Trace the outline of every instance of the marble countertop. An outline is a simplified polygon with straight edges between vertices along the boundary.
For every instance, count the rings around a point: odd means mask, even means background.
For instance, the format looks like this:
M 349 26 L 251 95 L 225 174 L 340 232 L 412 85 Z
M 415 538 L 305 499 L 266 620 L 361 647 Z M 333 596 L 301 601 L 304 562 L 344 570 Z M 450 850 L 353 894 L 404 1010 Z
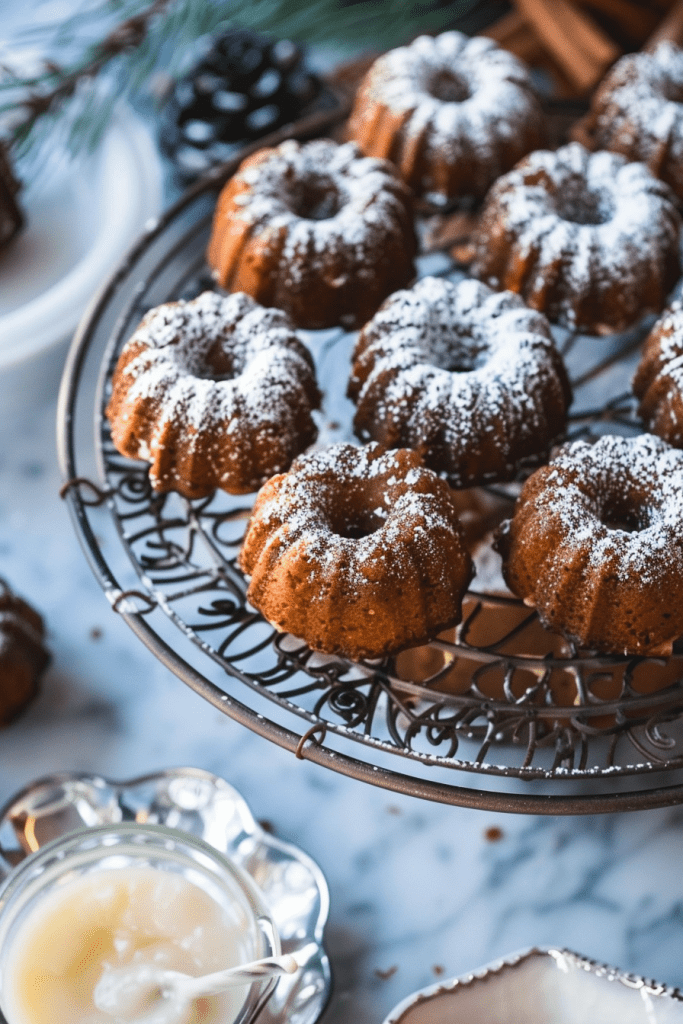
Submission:
M 181 764 L 203 768 L 224 777 L 245 796 L 256 818 L 270 823 L 277 835 L 300 846 L 320 864 L 330 884 L 331 912 L 325 939 L 336 982 L 324 1023 L 379 1024 L 394 1005 L 415 989 L 466 971 L 525 946 L 555 944 L 672 985 L 683 986 L 683 808 L 598 817 L 563 818 L 500 815 L 423 802 L 377 789 L 301 760 L 240 726 L 205 702 L 166 669 L 111 610 L 90 571 L 58 492 L 60 483 L 55 452 L 56 386 L 26 392 L 18 418 L 0 417 L 0 573 L 47 618 L 52 659 L 37 700 L 20 719 L 0 734 L 0 803 L 35 777 L 61 770 L 88 771 L 119 780 Z
M 525 945 L 557 944 L 670 984 L 683 986 L 683 809 L 567 819 L 500 815 L 427 803 L 380 790 L 295 758 L 216 711 L 162 666 L 111 610 L 90 571 L 60 498 L 54 439 L 55 399 L 48 397 L 38 405 L 27 395 L 23 414 L 2 426 L 0 449 L 0 572 L 46 616 L 53 659 L 38 699 L 0 738 L 0 802 L 34 778 L 58 770 L 81 770 L 121 780 L 169 766 L 194 765 L 223 776 L 243 794 L 258 819 L 269 821 L 278 835 L 299 845 L 320 863 L 331 889 L 331 912 L 325 940 L 336 978 L 333 999 L 325 1017 L 326 1024 L 349 1020 L 379 1024 L 390 1009 L 407 994 L 440 978 L 460 974 Z

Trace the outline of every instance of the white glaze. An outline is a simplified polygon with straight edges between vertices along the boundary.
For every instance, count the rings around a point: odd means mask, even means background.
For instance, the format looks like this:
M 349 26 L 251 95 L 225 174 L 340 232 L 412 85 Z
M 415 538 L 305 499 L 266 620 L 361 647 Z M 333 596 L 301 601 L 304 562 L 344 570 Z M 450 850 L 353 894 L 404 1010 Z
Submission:
M 224 907 L 179 873 L 142 866 L 92 871 L 78 878 L 65 876 L 61 884 L 32 905 L 18 930 L 3 968 L 2 1008 L 12 1024 L 105 1024 L 130 1019 L 122 1010 L 125 999 L 104 1010 L 93 996 L 102 977 L 119 966 L 154 967 L 203 974 L 244 962 L 249 923 L 241 906 Z M 206 1000 L 187 1002 L 163 1020 L 165 1024 L 229 1024 L 244 1002 L 245 990 L 237 990 Z

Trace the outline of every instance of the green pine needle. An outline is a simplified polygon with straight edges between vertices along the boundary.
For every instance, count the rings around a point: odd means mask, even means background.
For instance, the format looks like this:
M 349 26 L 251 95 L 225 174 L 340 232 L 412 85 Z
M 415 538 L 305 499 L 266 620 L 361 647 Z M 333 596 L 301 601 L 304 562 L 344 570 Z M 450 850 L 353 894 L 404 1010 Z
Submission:
M 295 3 L 290 0 L 159 0 L 151 15 L 152 0 L 84 0 L 76 13 L 56 26 L 31 26 L 18 36 L 17 45 L 29 45 L 43 53 L 46 63 L 44 72 L 30 79 L 0 74 L 0 129 L 4 107 L 27 95 L 55 97 L 49 110 L 26 115 L 23 107 L 6 134 L 17 156 L 26 157 L 58 132 L 72 151 L 96 145 L 106 128 L 117 96 L 144 97 L 156 73 L 176 78 L 186 72 L 196 57 L 198 40 L 231 27 L 244 27 L 280 38 L 288 37 L 302 43 L 323 44 L 339 51 L 340 59 L 354 51 L 388 49 L 408 41 L 421 32 L 435 32 L 451 25 L 476 5 L 474 0 L 454 0 L 445 6 L 401 0 L 364 0 L 346 6 L 339 0 L 311 0 L 307 3 Z M 140 19 L 144 26 L 134 45 L 124 47 L 125 38 L 116 33 L 131 19 Z

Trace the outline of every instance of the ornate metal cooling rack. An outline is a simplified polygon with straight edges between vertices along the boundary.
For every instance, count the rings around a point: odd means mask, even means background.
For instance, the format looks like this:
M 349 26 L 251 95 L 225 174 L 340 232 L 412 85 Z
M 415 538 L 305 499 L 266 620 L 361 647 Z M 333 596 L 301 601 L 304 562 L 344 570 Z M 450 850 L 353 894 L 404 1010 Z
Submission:
M 113 448 L 103 411 L 118 350 L 148 308 L 173 298 L 187 298 L 212 285 L 203 260 L 216 191 L 238 164 L 236 159 L 195 186 L 145 233 L 93 302 L 74 340 L 65 370 L 59 402 L 58 438 L 65 497 L 90 564 L 112 606 L 162 662 L 199 694 L 226 714 L 297 755 L 375 785 L 436 801 L 501 811 L 578 814 L 662 806 L 683 801 L 683 650 L 669 659 L 585 656 L 542 628 L 536 616 L 516 600 L 492 589 L 469 592 L 461 627 L 426 646 L 379 662 L 352 663 L 312 652 L 299 640 L 278 634 L 245 601 L 246 584 L 235 562 L 251 501 L 221 493 L 195 502 L 151 491 L 145 466 L 123 458 Z M 597 339 L 557 332 L 576 392 L 567 436 L 590 437 L 607 431 L 636 432 L 640 429 L 627 387 L 646 324 L 623 335 Z M 321 425 L 322 440 L 350 439 L 350 409 L 343 394 L 353 336 L 336 330 L 306 334 L 326 397 Z M 462 493 L 464 519 L 481 535 L 513 506 L 515 484 Z M 273 145 L 286 135 L 302 139 L 329 132 L 344 112 L 321 112 L 260 143 Z M 445 251 L 434 251 L 420 258 L 420 273 L 462 274 Z M 484 577 L 493 555 L 480 535 L 478 556 Z

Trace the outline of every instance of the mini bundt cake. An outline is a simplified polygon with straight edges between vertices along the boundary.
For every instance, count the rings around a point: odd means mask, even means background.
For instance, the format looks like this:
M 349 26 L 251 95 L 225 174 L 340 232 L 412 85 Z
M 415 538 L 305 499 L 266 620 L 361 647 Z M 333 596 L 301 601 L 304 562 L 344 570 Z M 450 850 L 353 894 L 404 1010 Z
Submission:
M 426 276 L 411 289 L 394 293 L 361 332 L 354 353 L 348 392 L 357 405 L 354 427 L 361 439 L 372 438 L 389 447 L 417 448 L 427 466 L 444 475 L 453 486 L 465 487 L 491 480 L 510 480 L 524 459 L 545 453 L 564 427 L 571 395 L 565 368 L 552 340 L 548 323 L 542 314 L 527 308 L 519 297 L 510 292 L 496 292 L 472 279 L 456 283 Z
M 645 342 L 641 359 L 633 381 L 634 394 L 640 399 L 639 414 L 649 430 L 677 448 L 683 448 L 683 304 L 679 300 L 670 306 L 654 326 Z
M 312 649 L 353 658 L 376 658 L 421 643 L 461 620 L 462 599 L 474 571 L 458 522 L 457 506 L 447 484 L 423 466 L 417 452 L 407 450 L 387 451 L 375 443 L 360 449 L 344 443 L 306 454 L 295 461 L 289 473 L 272 478 L 258 494 L 239 558 L 240 567 L 251 577 L 247 598 L 274 626 L 304 640 Z
M 544 143 L 544 118 L 526 67 L 518 59 L 485 37 L 469 37 L 454 30 L 435 37 L 421 36 L 411 44 L 388 52 L 376 61 L 359 88 L 347 131 L 367 155 L 390 159 L 413 190 L 435 202 L 462 197 L 482 198 L 494 180 L 527 154 Z
M 509 588 L 537 611 L 543 623 L 583 648 L 614 654 L 671 654 L 673 642 L 683 635 L 683 453 L 653 435 L 646 434 L 636 437 L 602 436 L 593 446 L 582 441 L 565 446 L 550 465 L 540 468 L 525 482 L 512 519 L 502 525 L 496 545 L 503 556 L 503 573 Z
M 50 660 L 49 655 L 44 646 L 44 626 L 42 618 L 29 604 L 13 594 L 6 582 L 0 579 L 0 725 L 9 724 L 30 702 L 37 695 L 40 676 Z
M 641 163 L 630 163 L 618 154 L 605 152 L 591 153 L 577 142 L 554 151 L 537 151 L 523 160 L 491 188 L 474 241 L 475 256 L 471 272 L 495 288 L 509 289 L 521 295 L 530 307 L 541 310 L 553 321 L 591 333 L 605 333 L 625 329 L 647 312 L 659 312 L 680 274 L 679 247 L 680 219 L 672 192 Z
M 367 320 L 390 292 L 407 284 L 414 275 L 415 237 L 409 193 L 389 163 L 362 157 L 356 146 L 319 139 L 302 145 L 290 140 L 275 148 L 262 150 L 247 158 L 220 193 L 206 258 L 220 287 L 232 291 L 244 291 L 261 303 L 285 309 L 299 327 L 314 329 L 338 325 L 359 326 Z
M 596 148 L 610 150 L 621 154 L 629 160 L 644 162 L 653 174 L 668 184 L 679 198 L 683 198 L 683 50 L 671 42 L 661 42 L 653 52 L 645 50 L 622 57 L 611 69 L 594 95 L 586 126 Z
M 149 461 L 151 486 L 160 491 L 177 491 L 189 498 L 203 497 L 218 487 L 235 494 L 254 491 L 270 476 L 285 469 L 318 435 L 312 416 L 320 401 L 311 356 L 298 338 L 288 317 L 280 310 L 263 308 L 247 295 L 238 293 L 225 297 L 207 291 L 194 300 L 168 303 L 150 311 L 123 348 L 115 371 L 107 414 L 115 447 L 127 457 Z

